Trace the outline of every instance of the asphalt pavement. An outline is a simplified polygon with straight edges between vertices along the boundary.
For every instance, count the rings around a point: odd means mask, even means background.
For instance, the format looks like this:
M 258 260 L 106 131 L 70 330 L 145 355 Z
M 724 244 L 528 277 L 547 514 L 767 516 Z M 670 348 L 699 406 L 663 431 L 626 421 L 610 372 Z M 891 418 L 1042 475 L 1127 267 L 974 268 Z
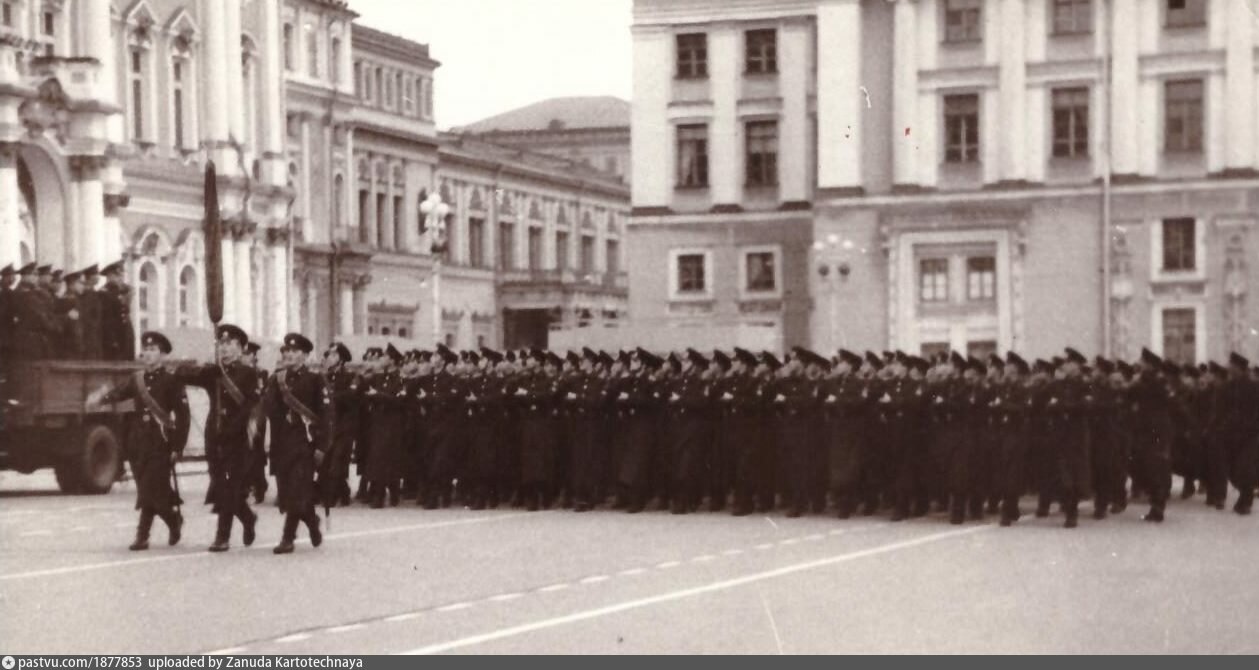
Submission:
M 0 653 L 33 653 L 867 653 L 988 652 L 1257 653 L 1259 519 L 1206 508 L 1201 497 L 1172 503 L 1164 524 L 1143 523 L 1139 504 L 1103 522 L 1092 521 L 1087 503 L 1078 529 L 1061 529 L 1061 517 L 1022 520 L 1011 529 L 989 522 L 952 526 L 940 515 L 896 524 L 878 516 L 841 521 L 828 516 L 756 515 L 644 513 L 449 509 L 425 512 L 411 504 L 376 511 L 359 506 L 334 510 L 324 546 L 312 549 L 302 530 L 296 554 L 274 556 L 283 520 L 269 500 L 260 507 L 259 541 L 244 549 L 237 524 L 230 552 L 209 554 L 215 519 L 199 504 L 187 505 L 183 543 L 169 548 L 159 520 L 148 552 L 128 552 L 135 525 L 134 492 L 126 482 L 104 496 L 60 496 L 50 473 L 0 474 Z M 199 502 L 207 483 L 194 464 L 180 480 L 185 499 Z

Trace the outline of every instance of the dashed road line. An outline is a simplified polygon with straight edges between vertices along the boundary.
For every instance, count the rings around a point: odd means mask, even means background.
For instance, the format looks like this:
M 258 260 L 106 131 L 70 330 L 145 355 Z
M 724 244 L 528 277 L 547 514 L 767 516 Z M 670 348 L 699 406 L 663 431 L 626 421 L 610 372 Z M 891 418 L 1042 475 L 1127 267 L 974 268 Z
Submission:
M 662 569 L 669 569 L 680 566 L 682 562 L 674 560 L 676 561 L 668 561 L 658 564 L 655 568 Z
M 611 576 L 605 575 L 594 575 L 581 579 L 579 583 L 584 584 L 593 584 L 609 580 Z
M 763 544 L 759 544 L 754 547 L 754 549 L 762 551 L 768 550 L 773 548 L 775 544 L 769 543 L 765 543 Z
M 53 531 L 48 529 L 40 529 L 38 530 L 27 531 L 20 534 L 21 537 L 46 536 L 49 536 L 53 534 Z
M 383 619 L 384 622 L 394 623 L 408 621 L 421 617 L 421 612 L 410 612 L 391 616 L 390 616 Z
M 526 594 L 519 592 L 512 593 L 500 594 L 485 599 L 490 602 L 504 602 L 521 598 Z
M 800 542 L 800 538 L 790 538 L 779 541 L 779 544 L 786 546 L 796 544 Z
M 313 634 L 306 632 L 301 633 L 297 633 L 281 637 L 274 640 L 277 643 L 286 644 L 300 642 L 311 638 Z
M 554 584 L 536 589 L 536 592 L 541 593 L 547 593 L 554 592 L 570 588 L 571 585 L 567 583 L 561 583 L 557 584 Z
M 625 570 L 618 572 L 618 576 L 634 576 L 642 574 L 646 572 L 646 569 L 640 567 L 638 568 L 633 568 Z
M 362 629 L 367 627 L 367 623 L 353 623 L 355 624 L 350 624 L 331 627 L 324 630 L 324 632 L 332 634 L 339 634 Z
M 806 536 L 802 539 L 809 541 L 819 541 L 824 539 L 826 535 L 819 533 Z
M 469 608 L 473 606 L 473 602 L 459 602 L 436 608 L 435 612 L 447 612 L 456 611 Z
M 729 549 L 722 552 L 722 555 L 727 556 L 736 556 L 742 554 L 746 550 L 742 549 L 734 548 L 736 549 Z
M 233 647 L 205 652 L 205 655 L 231 655 L 240 654 L 246 651 L 248 649 L 242 645 L 237 647 Z
M 698 563 L 709 562 L 715 560 L 717 556 L 709 555 L 700 555 L 702 556 L 697 556 L 690 559 L 692 563 Z

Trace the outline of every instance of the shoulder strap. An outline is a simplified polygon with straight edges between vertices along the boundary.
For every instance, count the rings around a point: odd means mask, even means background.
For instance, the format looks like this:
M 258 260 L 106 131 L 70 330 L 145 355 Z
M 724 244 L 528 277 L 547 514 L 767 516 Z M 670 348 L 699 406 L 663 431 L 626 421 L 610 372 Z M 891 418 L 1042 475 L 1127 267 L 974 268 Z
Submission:
M 218 365 L 222 378 L 223 382 L 222 386 L 238 405 L 244 403 L 246 399 L 245 395 L 242 391 L 231 378 L 226 368 L 219 361 Z
M 275 378 L 283 400 L 288 408 L 299 415 L 307 422 L 314 423 L 318 421 L 318 416 L 308 407 L 299 400 L 292 392 L 287 382 L 285 369 L 277 372 Z
M 133 382 L 136 388 L 136 394 L 140 399 L 148 412 L 159 424 L 166 431 L 170 430 L 174 427 L 174 423 L 167 412 L 163 411 L 159 404 L 149 391 L 145 383 L 143 370 L 136 370 L 133 374 Z

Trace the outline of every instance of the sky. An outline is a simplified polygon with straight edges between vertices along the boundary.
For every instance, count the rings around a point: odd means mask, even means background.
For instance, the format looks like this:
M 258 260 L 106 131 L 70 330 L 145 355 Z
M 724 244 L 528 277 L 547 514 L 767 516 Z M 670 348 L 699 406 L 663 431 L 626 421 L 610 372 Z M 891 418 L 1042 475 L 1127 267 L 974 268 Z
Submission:
M 629 100 L 631 85 L 631 0 L 350 0 L 350 8 L 360 14 L 359 23 L 429 45 L 431 56 L 442 63 L 435 74 L 435 114 L 439 129 L 462 125 L 547 98 L 563 96 L 614 95 Z

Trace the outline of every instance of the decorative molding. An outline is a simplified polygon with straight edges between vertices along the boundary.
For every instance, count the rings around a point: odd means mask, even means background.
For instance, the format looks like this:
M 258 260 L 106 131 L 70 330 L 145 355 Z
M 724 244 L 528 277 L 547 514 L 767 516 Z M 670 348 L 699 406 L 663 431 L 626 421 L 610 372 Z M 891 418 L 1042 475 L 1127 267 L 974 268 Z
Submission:
M 1122 360 L 1132 359 L 1131 327 L 1131 315 L 1134 286 L 1132 276 L 1132 254 L 1128 240 L 1128 223 L 1116 223 L 1112 225 L 1109 237 L 1110 245 L 1108 252 L 1111 256 L 1110 314 L 1111 350 L 1107 355 Z
M 1247 319 L 1248 267 L 1246 249 L 1249 230 L 1253 221 L 1247 220 L 1217 221 L 1217 226 L 1224 237 L 1223 296 L 1222 302 L 1225 337 L 1229 351 L 1243 352 L 1246 348 L 1247 336 Z

